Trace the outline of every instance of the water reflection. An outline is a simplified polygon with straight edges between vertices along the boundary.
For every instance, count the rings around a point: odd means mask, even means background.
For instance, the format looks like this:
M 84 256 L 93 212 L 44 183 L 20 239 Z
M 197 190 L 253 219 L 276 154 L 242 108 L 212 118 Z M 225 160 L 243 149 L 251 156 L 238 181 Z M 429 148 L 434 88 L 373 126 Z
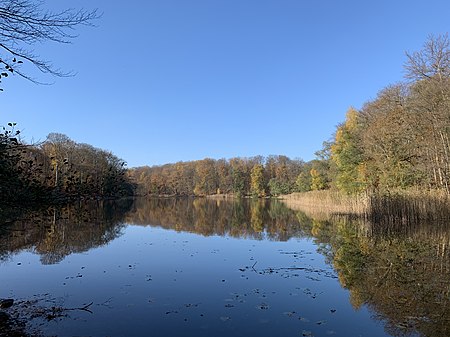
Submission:
M 101 245 L 108 251 L 94 263 L 90 255 L 79 262 L 85 276 L 81 279 L 66 276 L 78 275 L 72 264 L 58 274 L 65 286 L 64 293 L 76 293 L 77 281 L 87 304 L 93 301 L 96 315 L 87 325 L 103 316 L 116 315 L 119 320 L 130 320 L 129 332 L 147 335 L 138 329 L 145 321 L 134 322 L 133 318 L 151 312 L 154 317 L 164 316 L 155 323 L 161 331 L 173 332 L 176 313 L 195 308 L 197 316 L 185 316 L 190 321 L 203 320 L 207 312 L 216 314 L 216 321 L 208 321 L 209 331 L 225 335 L 256 329 L 256 325 L 239 325 L 239 317 L 256 308 L 253 318 L 276 321 L 271 315 L 297 318 L 282 326 L 270 325 L 273 333 L 285 328 L 285 332 L 309 333 L 312 328 L 296 326 L 307 322 L 304 316 L 318 316 L 310 326 L 318 329 L 327 313 L 327 331 L 345 330 L 356 312 L 347 312 L 346 316 L 336 316 L 346 310 L 340 307 L 335 315 L 336 298 L 342 298 L 343 292 L 329 292 L 337 283 L 334 272 L 318 260 L 315 252 L 319 252 L 336 272 L 341 286 L 349 291 L 351 306 L 358 312 L 369 308 L 374 319 L 383 324 L 386 333 L 393 336 L 450 336 L 450 227 L 448 223 L 432 224 L 379 224 L 304 210 L 292 210 L 281 202 L 264 200 L 138 199 L 133 201 L 84 203 L 32 213 L 0 226 L 0 256 L 6 266 L 20 251 L 31 250 L 39 255 L 42 264 L 56 264 L 73 253 L 86 252 Z M 230 297 L 230 293 L 245 297 L 247 302 L 224 302 L 224 296 Z M 201 336 L 209 333 L 190 326 L 191 335 Z M 113 298 L 109 312 L 100 312 L 109 298 Z M 295 293 L 304 294 L 309 299 L 301 301 L 292 299 Z M 221 324 L 227 324 L 231 330 L 221 330 Z M 89 269 L 90 264 L 97 264 L 101 269 Z M 309 242 L 315 243 L 310 249 L 302 245 Z M 265 287 L 265 297 L 260 297 L 260 289 Z M 312 308 L 317 302 L 321 303 L 316 312 Z M 269 330 L 265 330 L 257 333 L 265 336 Z M 249 293 L 257 296 L 252 303 Z M 238 312 L 231 320 L 232 309 Z M 187 233 L 201 234 L 200 238 Z M 89 335 L 90 326 L 83 332 Z M 347 330 L 350 335 L 357 330 Z M 324 294 L 320 300 L 316 294 Z M 115 241 L 124 232 L 124 237 Z
M 392 336 L 408 336 L 412 335 L 429 336 L 450 336 L 450 226 L 448 222 L 440 223 L 417 223 L 406 225 L 400 222 L 376 223 L 327 214 L 305 209 L 296 213 L 302 218 L 301 223 L 308 226 L 316 242 L 337 272 L 342 286 L 350 290 L 350 300 L 354 308 L 358 309 L 365 305 L 370 307 L 377 318 L 385 322 L 385 330 Z
M 158 226 L 163 228 L 200 234 L 207 236 L 215 235 L 236 237 L 238 238 L 267 239 L 279 241 L 285 241 L 293 237 L 303 237 L 308 235 L 303 229 L 295 214 L 282 203 L 277 201 L 263 200 L 236 200 L 182 199 L 142 199 L 136 200 L 132 212 L 128 213 L 127 220 L 131 224 Z
M 42 210 L 35 210 L 21 215 L 20 219 L 13 221 L 9 221 L 0 225 L 0 260 L 6 260 L 12 255 L 21 251 L 30 249 L 39 254 L 42 264 L 54 264 L 61 261 L 70 254 L 84 252 L 96 247 L 104 245 L 121 235 L 121 231 L 124 226 L 124 217 L 134 201 L 125 199 L 120 201 L 88 201 L 57 207 L 52 207 Z

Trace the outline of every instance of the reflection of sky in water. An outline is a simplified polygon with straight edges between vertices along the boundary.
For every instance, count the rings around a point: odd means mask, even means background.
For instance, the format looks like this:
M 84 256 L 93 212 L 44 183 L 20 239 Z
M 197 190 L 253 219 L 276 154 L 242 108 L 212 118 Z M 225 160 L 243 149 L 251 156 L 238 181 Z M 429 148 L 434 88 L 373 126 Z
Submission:
M 62 336 L 299 336 L 312 334 L 316 336 L 381 336 L 385 334 L 381 323 L 370 319 L 370 314 L 365 308 L 355 311 L 349 303 L 347 291 L 341 288 L 330 266 L 325 265 L 323 256 L 317 253 L 315 244 L 309 239 L 292 239 L 286 242 L 263 241 L 214 236 L 208 237 L 152 227 L 129 226 L 124 231 L 124 235 L 104 246 L 87 252 L 68 256 L 57 265 L 41 265 L 39 256 L 28 252 L 19 253 L 0 266 L 1 297 L 28 298 L 36 294 L 51 294 L 59 305 L 69 308 L 78 307 L 91 302 L 93 314 L 81 311 L 70 311 L 70 318 L 52 322 L 42 329 L 45 333 Z M 308 270 L 283 270 L 271 273 L 262 273 L 269 268 L 283 268 L 307 266 Z

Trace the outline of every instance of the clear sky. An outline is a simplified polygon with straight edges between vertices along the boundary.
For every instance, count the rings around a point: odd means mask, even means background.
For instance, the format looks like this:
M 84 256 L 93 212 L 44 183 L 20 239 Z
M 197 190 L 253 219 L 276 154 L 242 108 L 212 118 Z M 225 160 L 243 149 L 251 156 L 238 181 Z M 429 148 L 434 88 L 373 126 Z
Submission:
M 405 51 L 419 50 L 429 34 L 442 34 L 450 31 L 450 0 L 407 1 L 383 0 L 372 1 L 354 0 L 141 0 L 116 1 L 106 0 L 82 0 L 72 1 L 46 0 L 48 7 L 78 6 L 88 9 L 98 8 L 103 14 L 94 27 L 78 29 L 79 37 L 70 45 L 47 44 L 35 47 L 36 52 L 64 70 L 74 70 L 78 75 L 70 78 L 50 78 L 39 76 L 40 80 L 53 81 L 52 85 L 35 85 L 17 77 L 5 79 L 1 94 L 0 124 L 16 121 L 27 140 L 44 140 L 49 132 L 64 133 L 75 141 L 106 149 L 127 161 L 129 167 L 211 158 L 247 157 L 257 155 L 283 154 L 293 158 L 312 159 L 324 140 L 329 139 L 351 105 L 359 109 L 364 102 L 374 98 L 381 88 L 404 79 Z

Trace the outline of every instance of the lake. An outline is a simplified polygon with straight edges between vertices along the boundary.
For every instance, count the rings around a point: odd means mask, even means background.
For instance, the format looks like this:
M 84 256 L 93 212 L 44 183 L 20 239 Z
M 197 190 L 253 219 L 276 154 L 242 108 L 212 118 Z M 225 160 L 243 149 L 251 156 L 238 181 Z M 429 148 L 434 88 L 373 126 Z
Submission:
M 450 227 L 448 223 L 403 225 L 394 223 L 380 225 L 344 217 L 290 210 L 280 201 L 259 200 L 143 199 L 115 202 L 87 202 L 61 207 L 30 211 L 16 219 L 4 217 L 0 230 L 0 298 L 11 298 L 15 301 L 12 307 L 3 309 L 0 318 L 0 336 L 308 336 L 450 336 Z

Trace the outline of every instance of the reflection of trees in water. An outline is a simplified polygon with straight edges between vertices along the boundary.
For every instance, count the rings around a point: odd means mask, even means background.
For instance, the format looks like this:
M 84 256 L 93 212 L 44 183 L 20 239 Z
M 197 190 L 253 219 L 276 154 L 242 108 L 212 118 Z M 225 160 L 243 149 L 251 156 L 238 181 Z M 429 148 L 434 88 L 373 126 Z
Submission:
M 159 226 L 163 228 L 196 233 L 207 236 L 214 235 L 228 235 L 233 237 L 259 239 L 266 238 L 273 240 L 285 241 L 294 236 L 305 236 L 294 213 L 281 203 L 267 200 L 212 200 L 204 198 L 196 199 L 183 198 L 179 199 L 150 199 L 140 198 L 135 203 L 133 212 L 128 213 L 127 221 L 133 224 Z
M 293 236 L 314 237 L 318 250 L 337 271 L 341 285 L 350 290 L 350 300 L 355 309 L 367 304 L 377 318 L 385 322 L 385 328 L 388 333 L 395 336 L 421 335 L 428 336 L 450 336 L 450 224 L 419 224 L 373 223 L 342 217 L 331 217 L 322 213 L 308 216 L 303 212 L 294 212 L 278 202 L 259 200 L 232 201 L 200 199 L 172 199 L 166 200 L 150 199 L 139 199 L 126 221 L 141 225 L 159 226 L 165 228 L 198 233 L 204 235 L 226 235 L 259 239 L 265 237 L 275 240 L 286 240 Z
M 10 255 L 25 249 L 31 249 L 41 255 L 41 263 L 46 264 L 52 264 L 60 262 L 64 257 L 73 253 L 83 252 L 95 247 L 101 246 L 121 235 L 124 215 L 131 207 L 132 200 L 125 200 L 118 201 L 87 201 L 60 207 L 54 207 L 44 210 L 32 212 L 21 219 L 7 224 L 0 235 L 0 257 L 4 260 Z
M 0 232 L 0 258 L 25 249 L 33 249 L 41 255 L 43 263 L 56 263 L 69 254 L 84 251 L 107 243 L 120 235 L 124 222 L 140 225 L 159 226 L 163 228 L 196 233 L 203 235 L 227 235 L 241 238 L 287 240 L 292 237 L 313 237 L 319 250 L 336 269 L 342 286 L 350 290 L 350 301 L 356 309 L 364 305 L 369 306 L 377 317 L 385 322 L 387 332 L 395 336 L 419 335 L 430 336 L 450 336 L 450 224 L 413 224 L 408 226 L 392 224 L 376 224 L 353 220 L 344 217 L 308 216 L 303 212 L 294 212 L 281 203 L 267 200 L 252 200 L 234 201 L 199 199 L 137 199 L 131 209 L 131 201 L 113 202 L 94 202 L 48 210 L 7 225 L 8 234 Z
M 450 224 L 414 224 L 409 226 L 392 224 L 376 224 L 342 218 L 326 219 L 323 216 L 321 220 L 309 220 L 309 226 L 315 239 L 337 271 L 341 285 L 350 290 L 350 301 L 356 309 L 365 304 L 369 306 L 378 318 L 386 322 L 385 328 L 388 333 L 395 336 L 419 335 L 428 336 L 450 336 Z M 299 217 L 306 217 L 301 212 Z M 308 224 L 307 220 L 301 223 Z

